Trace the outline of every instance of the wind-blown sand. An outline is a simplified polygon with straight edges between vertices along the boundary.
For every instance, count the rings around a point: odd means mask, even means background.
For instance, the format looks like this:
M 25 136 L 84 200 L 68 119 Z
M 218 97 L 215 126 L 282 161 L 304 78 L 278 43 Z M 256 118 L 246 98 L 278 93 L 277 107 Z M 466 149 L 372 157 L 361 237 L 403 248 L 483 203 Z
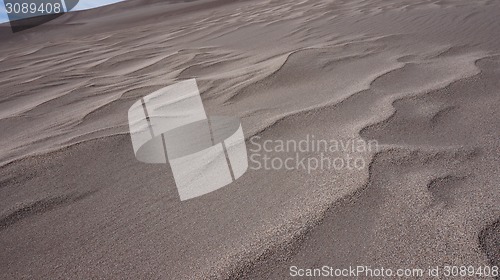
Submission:
M 499 225 L 500 213 L 500 120 L 500 1 L 428 0 L 180 1 L 132 0 L 96 9 L 68 14 L 30 31 L 11 34 L 7 26 L 0 27 L 0 152 L 0 279 L 76 279 L 148 279 L 287 279 L 290 265 L 306 268 L 358 265 L 410 268 L 451 265 L 499 265 L 500 239 Z M 379 141 L 381 150 L 363 154 L 370 167 L 361 170 L 273 171 L 252 169 L 231 185 L 199 198 L 180 202 L 169 166 L 144 164 L 135 159 L 128 130 L 127 110 L 137 99 L 174 82 L 196 77 L 208 114 L 240 116 L 247 139 L 257 134 L 262 139 L 302 139 L 308 134 L 320 139 L 362 139 Z

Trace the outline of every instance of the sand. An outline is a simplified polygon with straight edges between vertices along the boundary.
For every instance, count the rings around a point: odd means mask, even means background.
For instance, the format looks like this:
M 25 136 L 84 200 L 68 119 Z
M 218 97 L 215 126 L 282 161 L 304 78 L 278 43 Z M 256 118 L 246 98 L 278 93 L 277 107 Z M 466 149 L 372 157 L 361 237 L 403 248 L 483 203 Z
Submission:
M 499 1 L 433 0 L 337 0 L 159 1 L 131 0 L 96 9 L 69 13 L 49 23 L 14 35 L 6 25 L 0 26 L 0 91 L 0 279 L 289 279 L 289 267 L 315 268 L 325 265 L 340 267 L 361 265 L 394 268 L 424 268 L 448 265 L 499 266 L 500 178 L 498 174 L 500 143 L 500 40 Z M 248 147 L 253 136 L 265 139 L 301 139 L 312 134 L 318 139 L 341 139 L 376 140 L 380 145 L 378 150 L 361 153 L 367 168 L 348 170 L 251 170 L 229 186 L 195 199 L 180 202 L 169 165 L 144 164 L 135 159 L 128 129 L 127 110 L 137 99 L 165 86 L 196 77 L 208 115 L 234 115 L 241 119 Z

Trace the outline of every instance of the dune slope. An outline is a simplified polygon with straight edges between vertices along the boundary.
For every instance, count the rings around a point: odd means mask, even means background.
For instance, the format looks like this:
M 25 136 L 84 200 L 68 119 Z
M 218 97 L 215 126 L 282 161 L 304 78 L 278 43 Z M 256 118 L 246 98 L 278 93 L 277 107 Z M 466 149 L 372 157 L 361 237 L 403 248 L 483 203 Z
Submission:
M 498 169 L 500 145 L 500 48 L 499 1 L 489 0 L 349 0 L 157 1 L 131 0 L 97 9 L 67 14 L 45 25 L 12 35 L 4 25 L 0 30 L 0 132 L 0 279 L 38 278 L 63 279 L 73 278 L 248 279 L 288 279 L 290 265 L 302 267 L 365 265 L 407 268 L 450 265 L 498 265 L 498 220 L 500 216 L 500 202 Z M 365 168 L 334 170 L 251 170 L 231 185 L 193 200 L 180 202 L 169 166 L 144 164 L 135 159 L 128 130 L 127 111 L 137 99 L 174 82 L 196 77 L 208 115 L 240 116 L 249 148 L 250 138 L 300 140 L 310 134 L 319 139 L 378 141 L 378 148 L 358 155 L 367 163 Z M 270 151 L 270 156 L 283 156 Z

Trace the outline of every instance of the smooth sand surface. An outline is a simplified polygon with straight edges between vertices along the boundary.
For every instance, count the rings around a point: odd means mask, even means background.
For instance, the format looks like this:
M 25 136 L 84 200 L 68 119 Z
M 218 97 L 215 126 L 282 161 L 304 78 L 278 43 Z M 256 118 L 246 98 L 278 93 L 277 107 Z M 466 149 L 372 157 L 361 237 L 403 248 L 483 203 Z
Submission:
M 500 167 L 500 1 L 489 0 L 337 0 L 159 1 L 131 0 L 97 9 L 67 14 L 40 27 L 11 35 L 7 25 L 0 27 L 0 226 L 0 279 L 288 279 L 290 265 L 311 269 L 325 265 L 343 267 L 360 265 L 409 268 L 450 265 L 499 265 Z M 303 139 L 308 134 L 320 139 L 354 139 L 377 140 L 381 149 L 362 154 L 369 165 L 360 170 L 257 170 L 250 170 L 232 185 L 201 197 L 180 203 L 169 165 L 144 164 L 135 159 L 128 130 L 127 110 L 137 99 L 172 83 L 196 77 L 208 115 L 240 116 L 247 140 L 256 135 L 262 139 Z

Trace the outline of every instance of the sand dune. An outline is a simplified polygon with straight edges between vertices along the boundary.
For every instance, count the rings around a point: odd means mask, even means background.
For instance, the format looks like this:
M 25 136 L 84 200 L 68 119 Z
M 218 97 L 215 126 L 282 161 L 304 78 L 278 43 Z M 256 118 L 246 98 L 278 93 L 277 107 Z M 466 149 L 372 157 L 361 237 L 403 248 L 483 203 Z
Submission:
M 13 35 L 1 26 L 0 73 L 0 206 L 0 279 L 134 278 L 179 279 L 286 279 L 291 265 L 303 267 L 364 265 L 411 268 L 444 265 L 498 265 L 500 200 L 499 192 L 500 72 L 500 27 L 497 23 L 500 7 L 499 1 L 433 0 L 337 0 L 159 1 L 131 0 L 97 9 L 67 14 L 42 26 Z M 379 141 L 380 150 L 360 154 L 369 165 L 361 170 L 293 170 L 250 170 L 232 185 L 196 199 L 180 202 L 169 166 L 143 164 L 135 159 L 128 131 L 127 111 L 137 99 L 175 82 L 196 77 L 208 115 L 240 116 L 246 138 L 301 140 L 308 134 L 320 139 L 359 139 Z

